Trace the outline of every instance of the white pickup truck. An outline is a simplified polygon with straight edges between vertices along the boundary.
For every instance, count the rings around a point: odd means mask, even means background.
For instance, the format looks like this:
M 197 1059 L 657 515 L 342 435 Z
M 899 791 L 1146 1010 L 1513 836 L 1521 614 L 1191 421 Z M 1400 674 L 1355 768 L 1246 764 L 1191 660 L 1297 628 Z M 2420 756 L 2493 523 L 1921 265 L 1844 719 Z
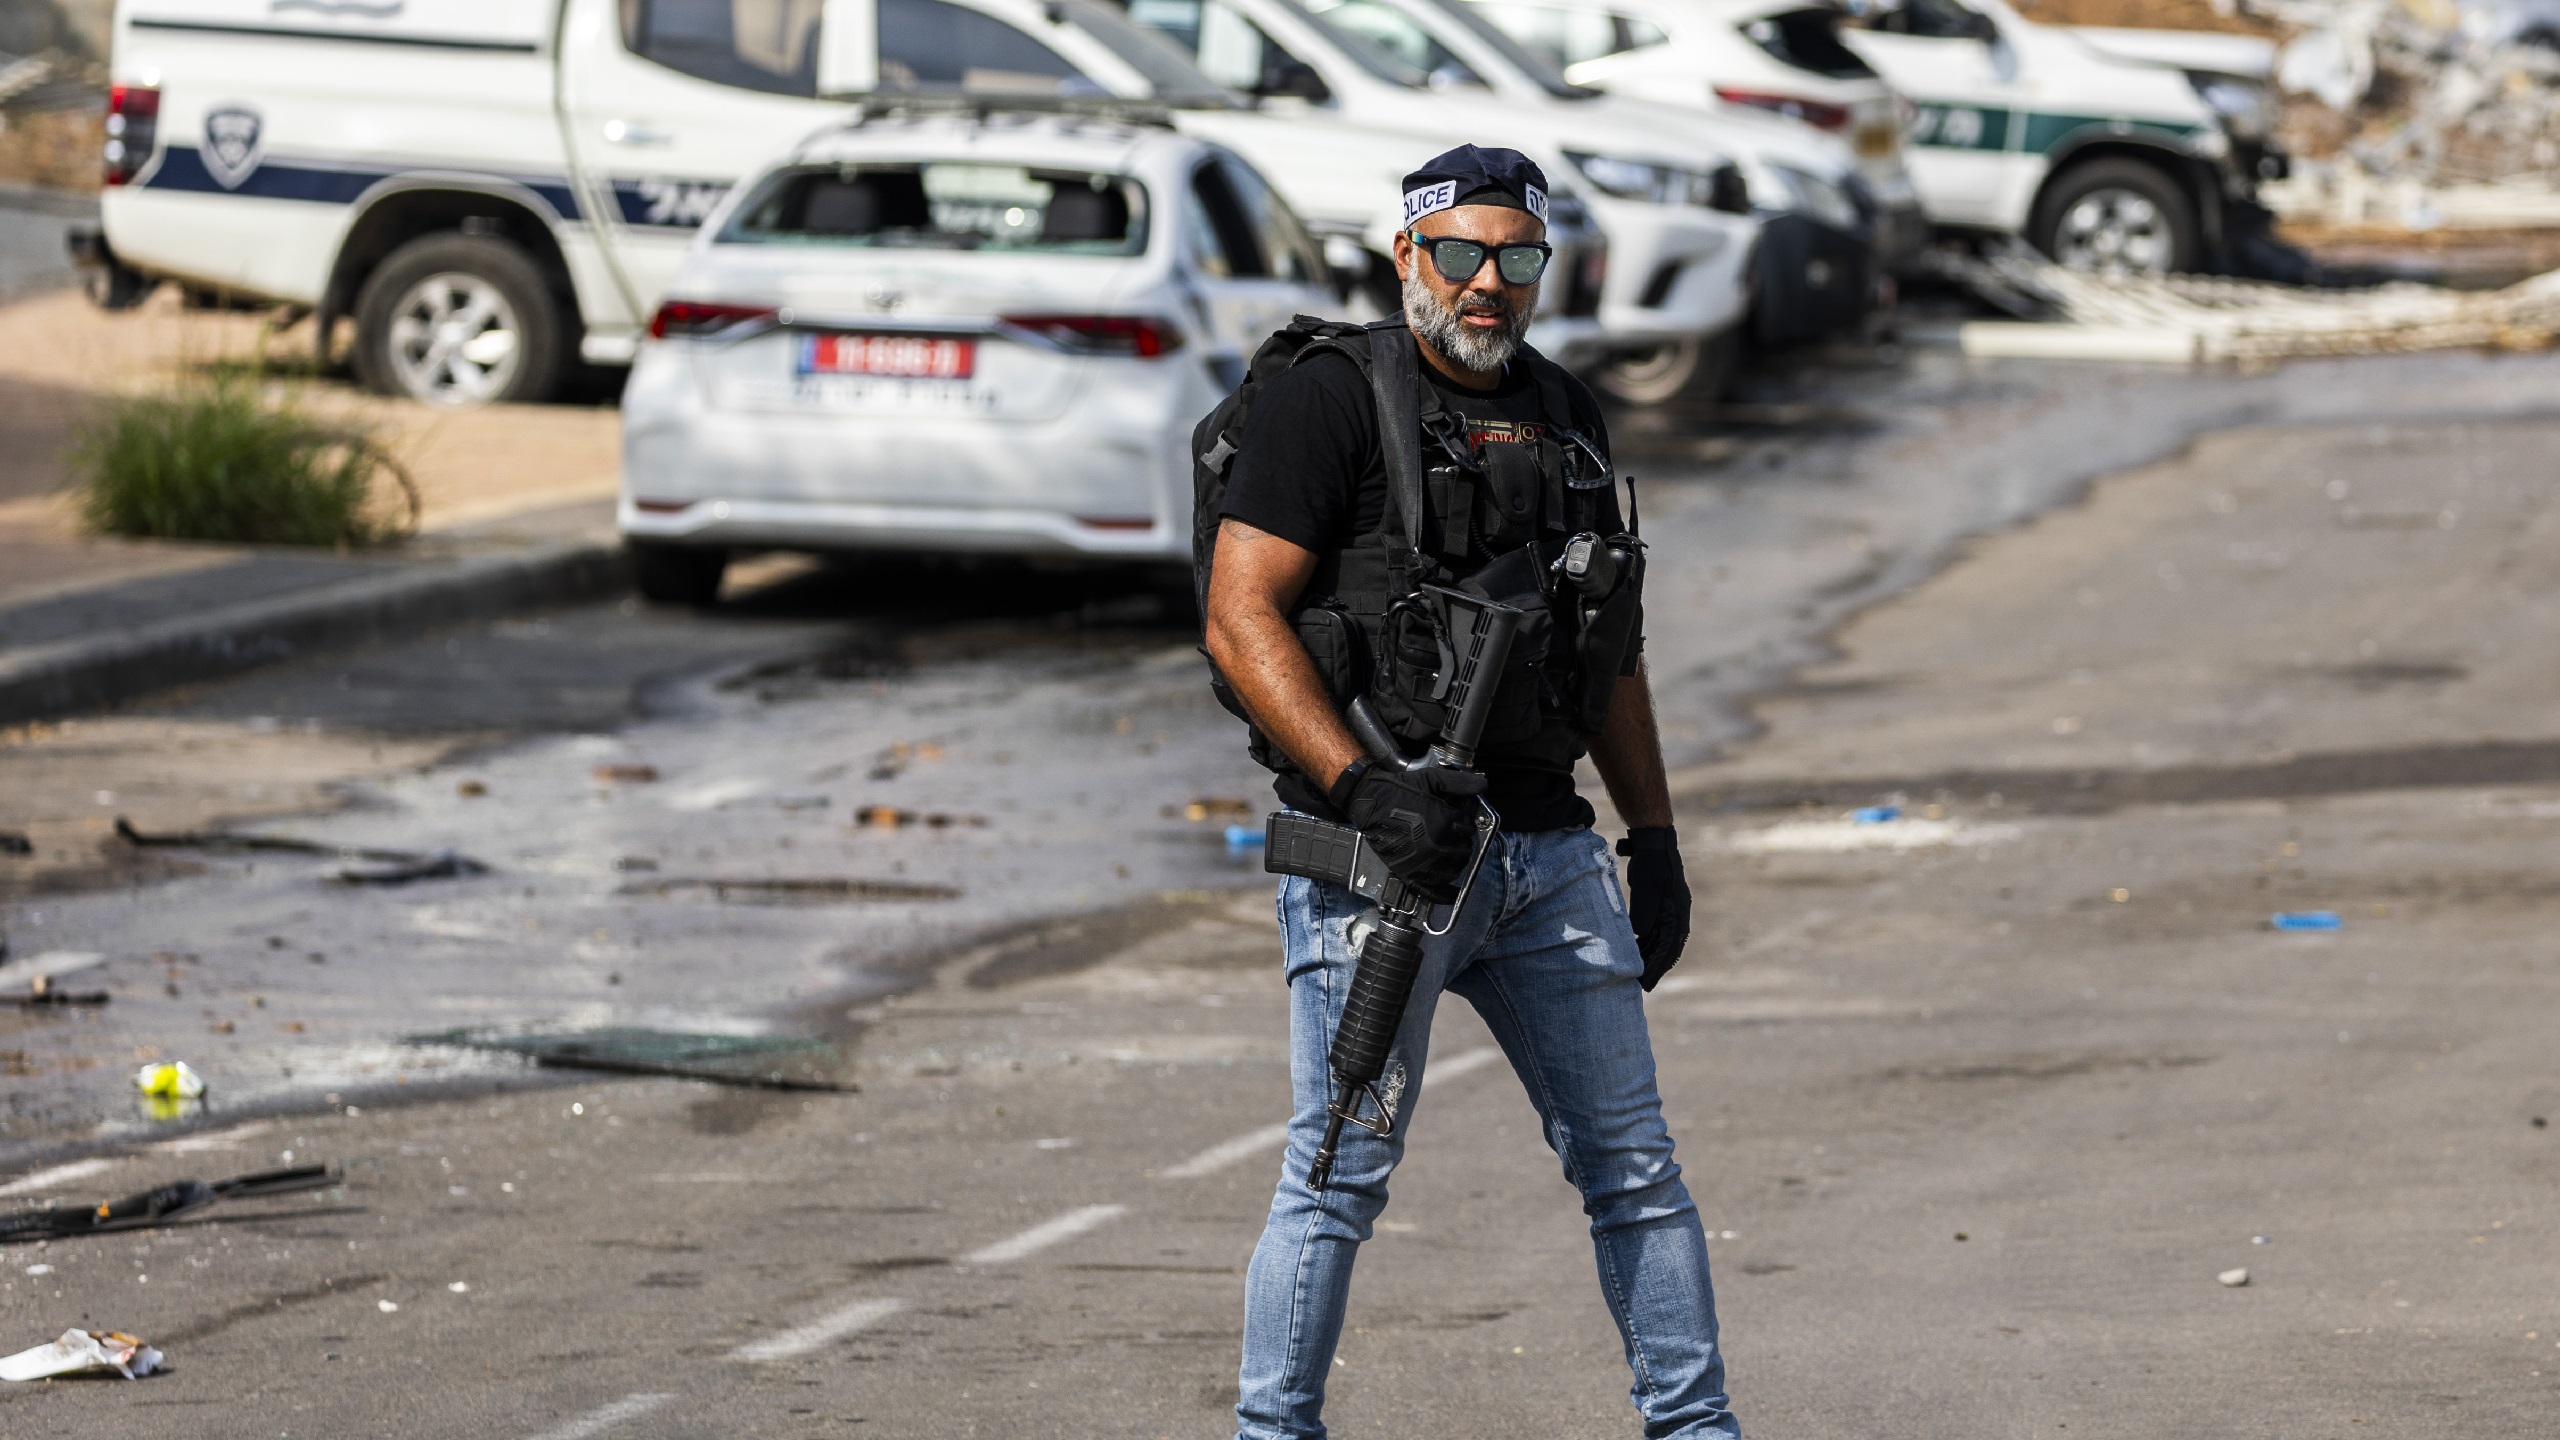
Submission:
M 200 292 L 308 307 L 325 343 L 352 317 L 354 367 L 373 387 L 447 405 L 540 398 L 575 364 L 626 365 L 698 227 L 735 180 L 812 131 L 852 114 L 845 97 L 886 90 L 966 92 L 1055 105 L 1110 98 L 1225 107 L 1235 101 L 1162 40 L 1098 0 L 121 0 L 115 14 L 103 237 L 88 257 L 107 272 L 102 298 L 129 302 L 165 278 Z M 1309 117 L 1286 121 L 1240 112 L 1235 118 L 1288 129 L 1296 166 L 1392 208 L 1398 157 L 1368 134 Z

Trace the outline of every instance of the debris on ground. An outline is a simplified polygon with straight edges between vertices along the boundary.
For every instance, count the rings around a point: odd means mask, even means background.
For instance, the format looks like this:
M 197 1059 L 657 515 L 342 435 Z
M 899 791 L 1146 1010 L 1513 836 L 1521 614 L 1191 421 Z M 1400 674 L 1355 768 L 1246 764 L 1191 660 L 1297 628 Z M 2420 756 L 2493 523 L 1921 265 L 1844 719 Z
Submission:
M 17 856 L 32 856 L 35 848 L 30 838 L 25 832 L 16 830 L 0 830 L 0 855 Z
M 181 1180 L 94 1206 L 50 1206 L 0 1218 L 0 1244 L 73 1238 L 148 1228 L 173 1223 L 204 1211 L 220 1201 L 250 1199 L 322 1189 L 340 1183 L 343 1173 L 330 1165 L 306 1165 L 242 1175 L 215 1182 Z
M 790 811 L 828 808 L 831 804 L 831 797 L 821 792 L 793 792 L 773 796 L 774 802 L 779 808 Z
M 65 991 L 53 986 L 49 974 L 35 974 L 25 991 L 0 991 L 0 1005 L 27 1007 L 58 1006 L 90 1006 L 108 1004 L 112 996 L 103 991 Z
M 868 775 L 871 780 L 895 779 L 915 760 L 939 760 L 943 758 L 943 748 L 939 743 L 929 742 L 912 743 L 900 741 L 880 752 L 875 758 Z
M 2279 931 L 2308 932 L 2330 932 L 2342 929 L 2342 918 L 2337 912 L 2328 910 L 2312 910 L 2293 912 L 2277 912 L 2271 917 L 2270 928 Z
M 2219 1283 L 2225 1287 L 2236 1288 L 2246 1286 L 2250 1280 L 2249 1271 L 2245 1268 L 2235 1268 L 2219 1273 L 2216 1277 Z
M 1965 354 L 1982 356 L 2196 363 L 2460 348 L 2542 349 L 2560 335 L 2560 270 L 2492 292 L 2465 292 L 2407 283 L 2352 290 L 2330 290 L 2201 276 L 2100 275 L 2067 270 L 2018 245 L 1998 247 L 1978 257 L 1942 252 L 1934 263 L 1984 300 L 2023 319 L 2063 323 L 1970 322 L 1958 337 Z
M 751 878 L 673 877 L 627 883 L 616 890 L 621 895 L 654 895 L 664 897 L 706 893 L 721 901 L 738 900 L 754 903 L 813 904 L 852 902 L 942 901 L 960 898 L 963 892 L 957 887 L 931 883 L 837 877 Z
M 144 1095 L 181 1099 L 197 1099 L 206 1093 L 207 1086 L 200 1074 L 184 1061 L 147 1064 L 136 1072 L 135 1085 Z
M 1852 811 L 1849 817 L 1851 823 L 1861 825 L 1883 824 L 1899 819 L 1902 812 L 1898 805 L 1885 804 L 1860 808 Z
M 149 1375 L 164 1366 L 165 1356 L 138 1337 L 115 1331 L 87 1331 L 73 1328 L 51 1342 L 0 1359 L 0 1381 L 19 1382 L 92 1374 L 114 1374 L 129 1380 Z
M 855 1094 L 858 1086 L 831 1077 L 842 1061 L 836 1048 L 824 1041 L 799 1037 L 750 1036 L 672 1032 L 633 1027 L 608 1027 L 574 1032 L 521 1034 L 469 1029 L 408 1037 L 410 1042 L 522 1055 L 538 1066 L 690 1079 L 754 1088 Z
M 331 844 L 284 836 L 245 835 L 226 832 L 179 832 L 156 834 L 138 831 L 125 816 L 115 819 L 116 835 L 137 848 L 188 848 L 220 853 L 263 852 L 324 856 L 362 862 L 375 868 L 349 867 L 337 872 L 337 882 L 352 885 L 398 885 L 426 879 L 464 878 L 490 873 L 487 865 L 452 850 L 424 852 Z
M 1243 820 L 1254 818 L 1254 806 L 1245 799 L 1230 797 L 1194 797 L 1183 808 L 1183 818 L 1193 822 L 1202 822 L 1214 819 Z
M 2278 141 L 2294 158 L 2293 177 L 2261 188 L 2268 205 L 2284 215 L 2348 225 L 2382 221 L 2420 232 L 2442 226 L 2549 225 L 2560 220 L 2560 13 L 2537 0 L 2237 0 L 2240 12 L 2292 32 L 2277 57 L 2272 79 L 2287 98 Z
M 456 795 L 462 798 L 485 798 L 489 792 L 485 782 L 474 780 L 465 780 L 456 785 Z
M 920 824 L 928 828 L 939 829 L 958 827 L 984 828 L 990 822 L 984 815 L 968 815 L 943 812 L 921 812 L 883 805 L 873 805 L 857 811 L 854 817 L 856 825 L 870 828 L 891 829 Z
M 599 764 L 591 769 L 591 778 L 599 782 L 641 784 L 657 782 L 661 774 L 654 765 L 632 763 Z

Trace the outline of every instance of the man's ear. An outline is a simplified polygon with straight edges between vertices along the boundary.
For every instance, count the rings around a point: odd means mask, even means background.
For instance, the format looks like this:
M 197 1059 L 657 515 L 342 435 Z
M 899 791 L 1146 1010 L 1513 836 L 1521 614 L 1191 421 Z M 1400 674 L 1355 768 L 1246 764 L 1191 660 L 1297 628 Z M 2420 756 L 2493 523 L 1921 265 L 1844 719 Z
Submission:
M 1398 232 L 1391 245 L 1392 262 L 1400 284 L 1410 280 L 1409 266 L 1418 259 L 1418 249 L 1412 243 L 1407 232 Z

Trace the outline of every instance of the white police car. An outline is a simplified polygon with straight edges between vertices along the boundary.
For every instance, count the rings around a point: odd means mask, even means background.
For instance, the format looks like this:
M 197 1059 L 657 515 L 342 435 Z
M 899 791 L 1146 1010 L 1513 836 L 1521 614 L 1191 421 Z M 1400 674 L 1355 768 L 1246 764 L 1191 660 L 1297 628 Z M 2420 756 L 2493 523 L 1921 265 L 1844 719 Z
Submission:
M 1240 377 L 1251 348 L 1294 313 L 1323 311 L 1332 299 L 1318 245 L 1256 170 L 1223 148 L 1129 117 L 910 106 L 879 109 L 813 137 L 745 180 L 711 218 L 667 289 L 624 394 L 624 467 L 619 522 L 651 599 L 695 604 L 713 599 L 732 550 L 921 551 L 1188 563 L 1191 513 L 1189 431 Z

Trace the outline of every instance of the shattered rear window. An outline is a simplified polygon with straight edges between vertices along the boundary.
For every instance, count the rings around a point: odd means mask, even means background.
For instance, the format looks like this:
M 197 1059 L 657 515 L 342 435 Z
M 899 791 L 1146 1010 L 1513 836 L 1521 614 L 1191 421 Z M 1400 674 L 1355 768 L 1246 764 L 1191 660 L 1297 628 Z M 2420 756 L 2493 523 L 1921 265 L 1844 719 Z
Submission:
M 1144 185 L 1129 176 L 970 162 L 813 167 L 787 170 L 770 177 L 720 236 L 721 242 L 1132 256 L 1145 252 L 1148 227 L 1148 197 Z

